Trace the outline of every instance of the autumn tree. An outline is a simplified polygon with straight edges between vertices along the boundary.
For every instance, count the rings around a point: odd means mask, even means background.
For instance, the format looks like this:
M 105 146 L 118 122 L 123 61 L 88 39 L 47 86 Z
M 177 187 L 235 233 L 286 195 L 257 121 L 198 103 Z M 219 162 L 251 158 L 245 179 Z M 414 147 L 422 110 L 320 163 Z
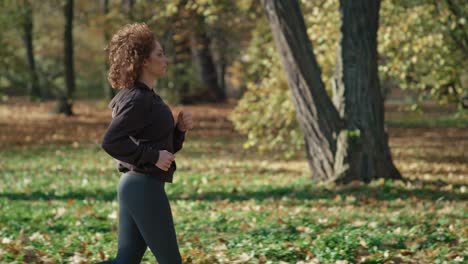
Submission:
M 393 164 L 388 145 L 388 138 L 384 128 L 383 104 L 377 72 L 377 36 L 380 1 L 340 1 L 340 10 L 342 18 L 340 49 L 337 70 L 334 98 L 333 102 L 327 94 L 320 73 L 320 68 L 316 60 L 312 45 L 307 35 L 304 21 L 298 1 L 283 1 L 261 0 L 272 30 L 274 39 L 286 72 L 299 124 L 304 135 L 307 158 L 314 177 L 327 181 L 346 182 L 353 180 L 369 181 L 378 177 L 398 179 L 402 176 Z

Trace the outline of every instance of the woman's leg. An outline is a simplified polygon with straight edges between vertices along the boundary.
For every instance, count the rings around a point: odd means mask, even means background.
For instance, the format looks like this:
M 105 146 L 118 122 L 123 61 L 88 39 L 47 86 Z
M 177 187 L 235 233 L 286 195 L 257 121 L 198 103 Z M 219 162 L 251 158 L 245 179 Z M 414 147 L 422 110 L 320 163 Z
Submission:
M 128 210 L 123 204 L 122 202 L 119 202 L 119 229 L 118 234 L 118 250 L 117 255 L 114 261 L 117 264 L 125 263 L 134 264 L 132 263 L 139 264 L 147 248 L 147 246 L 136 225 L 131 215 Z
M 121 178 L 117 194 L 119 203 L 118 237 L 118 250 L 116 258 L 112 260 L 101 262 L 96 263 L 99 264 L 139 264 L 147 248 L 147 246 L 136 225 L 130 213 L 124 204 L 123 198 L 121 193 L 123 185 L 126 182 Z
M 131 172 L 123 175 L 123 181 L 119 186 L 119 200 L 122 207 L 126 209 L 124 212 L 128 212 L 129 218 L 133 220 L 132 224 L 125 225 L 124 231 L 126 227 L 132 227 L 128 230 L 135 230 L 133 226 L 137 227 L 141 236 L 137 238 L 136 235 L 130 232 L 123 232 L 130 237 L 122 237 L 122 245 L 132 245 L 136 242 L 142 246 L 141 237 L 157 259 L 159 264 L 175 264 L 182 263 L 177 241 L 175 229 L 170 205 L 164 188 L 165 183 L 158 180 L 150 176 L 133 174 Z M 135 256 L 142 252 L 135 249 Z M 127 241 L 127 239 L 133 239 L 134 241 Z M 121 240 L 119 236 L 119 244 Z

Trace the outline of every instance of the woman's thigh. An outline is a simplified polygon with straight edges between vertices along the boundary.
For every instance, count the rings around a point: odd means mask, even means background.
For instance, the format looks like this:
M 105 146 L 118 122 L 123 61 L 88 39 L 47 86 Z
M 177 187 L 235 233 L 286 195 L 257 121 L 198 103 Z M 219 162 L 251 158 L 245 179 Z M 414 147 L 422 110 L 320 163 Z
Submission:
M 122 175 L 119 185 L 119 198 L 122 205 L 126 207 L 136 224 L 143 238 L 148 246 L 161 264 L 166 263 L 179 263 L 181 262 L 171 208 L 164 188 L 166 184 L 150 176 L 127 173 Z

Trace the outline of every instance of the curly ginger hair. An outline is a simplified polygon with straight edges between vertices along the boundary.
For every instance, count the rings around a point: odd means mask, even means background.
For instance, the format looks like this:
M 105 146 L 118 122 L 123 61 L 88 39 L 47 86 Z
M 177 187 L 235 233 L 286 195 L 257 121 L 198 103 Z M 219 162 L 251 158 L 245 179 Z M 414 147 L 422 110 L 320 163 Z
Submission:
M 138 78 L 141 72 L 144 59 L 148 58 L 155 45 L 156 38 L 154 33 L 146 23 L 133 23 L 131 24 L 127 24 L 117 31 L 112 37 L 105 49 L 108 53 L 109 70 L 107 78 L 111 86 L 116 89 L 130 88 Z

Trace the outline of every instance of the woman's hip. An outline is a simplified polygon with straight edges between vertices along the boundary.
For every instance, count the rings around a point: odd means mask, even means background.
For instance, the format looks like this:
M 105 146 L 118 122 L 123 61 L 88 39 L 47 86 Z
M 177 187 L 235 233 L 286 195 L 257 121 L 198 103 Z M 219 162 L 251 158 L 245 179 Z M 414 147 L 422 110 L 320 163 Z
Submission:
M 120 176 L 118 187 L 118 193 L 120 198 L 125 197 L 146 198 L 150 199 L 152 198 L 165 197 L 166 195 L 164 187 L 165 187 L 165 182 L 161 181 L 153 176 L 131 171 L 128 172 L 124 173 Z

